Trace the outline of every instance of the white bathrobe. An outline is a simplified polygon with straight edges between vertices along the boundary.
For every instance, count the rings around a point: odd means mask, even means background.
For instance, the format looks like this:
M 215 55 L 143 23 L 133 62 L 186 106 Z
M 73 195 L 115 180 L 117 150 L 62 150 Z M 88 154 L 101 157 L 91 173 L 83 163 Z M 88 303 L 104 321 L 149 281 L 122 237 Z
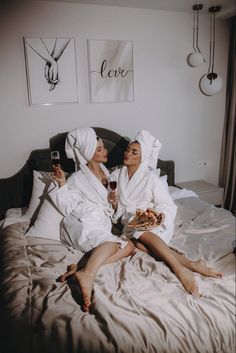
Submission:
M 128 223 L 135 214 L 137 208 L 144 210 L 148 208 L 152 208 L 159 212 L 163 212 L 165 216 L 165 219 L 163 224 L 152 229 L 151 232 L 159 236 L 168 244 L 173 236 L 174 226 L 174 221 L 176 214 L 177 208 L 170 196 L 167 188 L 165 188 L 159 178 L 154 172 L 150 171 L 142 164 L 141 164 L 130 180 L 128 174 L 127 168 L 125 165 L 120 169 L 114 171 L 111 176 L 112 177 L 117 179 L 118 183 L 117 191 L 119 196 L 119 202 L 116 217 L 122 217 L 121 221 L 124 225 L 124 231 L 129 238 L 139 238 L 143 232 L 134 230 L 128 227 Z
M 82 251 L 87 252 L 93 249 L 97 246 L 108 241 L 119 243 L 122 249 L 127 243 L 127 242 L 112 234 L 111 229 L 112 225 L 111 220 L 114 212 L 112 207 L 108 202 L 108 191 L 86 165 L 80 165 L 80 170 L 76 172 L 68 179 L 66 184 L 62 187 L 52 191 L 50 194 L 51 199 L 58 208 L 65 216 L 64 223 L 66 231 L 64 235 L 63 240 L 67 243 L 69 242 L 73 247 Z M 109 173 L 105 166 L 101 164 L 101 167 L 106 175 L 109 177 Z

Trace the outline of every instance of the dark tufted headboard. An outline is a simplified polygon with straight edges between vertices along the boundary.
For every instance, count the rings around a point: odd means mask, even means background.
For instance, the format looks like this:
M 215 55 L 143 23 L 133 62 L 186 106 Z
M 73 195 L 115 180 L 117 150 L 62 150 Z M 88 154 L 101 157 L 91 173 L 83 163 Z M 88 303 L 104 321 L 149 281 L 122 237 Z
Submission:
M 20 207 L 24 207 L 28 205 L 31 197 L 33 178 L 33 170 L 52 171 L 52 164 L 50 156 L 50 150 L 56 150 L 60 151 L 62 169 L 70 173 L 75 170 L 74 162 L 66 157 L 64 146 L 65 146 L 65 140 L 67 133 L 64 133 L 60 133 L 51 138 L 49 142 L 50 148 L 41 149 L 32 151 L 27 161 L 20 171 L 10 178 L 0 179 L 0 219 L 4 218 L 6 210 L 10 208 Z M 114 131 L 102 128 L 94 127 L 95 130 L 98 136 L 102 138 L 108 150 L 109 156 L 106 166 L 109 168 L 118 165 L 122 164 L 124 150 L 125 150 L 129 142 L 128 137 L 123 137 Z M 174 172 L 174 161 L 166 161 L 158 160 L 158 164 L 157 167 L 161 169 L 161 175 L 167 175 L 168 185 L 175 185 Z

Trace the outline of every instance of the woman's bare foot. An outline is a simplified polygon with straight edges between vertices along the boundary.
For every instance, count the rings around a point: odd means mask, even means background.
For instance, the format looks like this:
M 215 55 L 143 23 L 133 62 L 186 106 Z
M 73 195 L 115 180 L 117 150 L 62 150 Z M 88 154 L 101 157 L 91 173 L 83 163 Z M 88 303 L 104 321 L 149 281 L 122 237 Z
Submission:
M 214 269 L 215 268 L 209 267 L 208 267 L 206 262 L 203 260 L 198 260 L 196 261 L 192 261 L 191 264 L 191 270 L 195 272 L 196 272 L 208 277 L 221 278 L 223 277 L 223 273 Z
M 67 278 L 75 274 L 77 270 L 77 264 L 72 264 L 68 266 L 67 271 L 67 272 L 62 275 L 61 274 L 60 281 L 62 282 L 66 282 L 64 281 L 68 279 Z
M 91 304 L 91 295 L 93 287 L 94 278 L 95 278 L 94 274 L 91 273 L 85 270 L 86 271 L 81 270 L 83 271 L 79 271 L 74 274 L 74 277 L 78 283 L 80 287 L 83 301 L 82 308 L 82 310 L 87 312 L 88 311 Z
M 183 266 L 182 267 L 179 271 L 174 272 L 184 287 L 186 291 L 190 293 L 198 296 L 199 294 L 198 290 L 198 286 L 194 278 L 193 272 L 187 268 Z

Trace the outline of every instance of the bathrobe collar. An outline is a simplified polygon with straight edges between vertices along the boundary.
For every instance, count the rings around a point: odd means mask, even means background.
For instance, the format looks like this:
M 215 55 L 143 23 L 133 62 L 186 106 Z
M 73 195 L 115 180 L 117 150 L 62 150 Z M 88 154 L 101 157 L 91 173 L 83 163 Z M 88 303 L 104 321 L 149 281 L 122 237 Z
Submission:
M 99 198 L 103 200 L 103 201 L 107 206 L 108 202 L 108 192 L 107 190 L 102 184 L 99 180 L 91 171 L 88 167 L 87 165 L 80 165 L 80 169 L 89 181 L 91 186 L 95 191 Z M 101 163 L 100 166 L 103 171 L 109 180 L 109 172 L 105 166 Z
M 146 177 L 148 172 L 146 168 L 142 163 L 130 179 L 129 178 L 128 174 L 128 170 L 126 166 L 123 166 L 120 172 L 118 181 L 120 200 L 123 205 L 129 208 L 136 208 L 136 201 L 135 201 L 140 193 L 140 190 L 147 187 L 147 179 Z

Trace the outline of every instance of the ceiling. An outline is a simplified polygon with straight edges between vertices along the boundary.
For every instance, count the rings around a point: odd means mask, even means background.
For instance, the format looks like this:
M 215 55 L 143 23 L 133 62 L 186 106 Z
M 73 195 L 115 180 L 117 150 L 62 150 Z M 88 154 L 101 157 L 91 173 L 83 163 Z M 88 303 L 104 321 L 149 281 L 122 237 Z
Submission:
M 91 4 L 98 5 L 113 6 L 135 8 L 149 9 L 169 11 L 186 12 L 192 12 L 192 7 L 194 4 L 203 3 L 203 9 L 201 12 L 207 13 L 210 6 L 222 5 L 221 11 L 217 15 L 217 17 L 222 18 L 228 18 L 235 15 L 236 10 L 235 5 L 235 0 L 203 0 L 199 2 L 191 0 L 35 0 L 38 1 L 44 1 L 57 2 L 72 3 Z

